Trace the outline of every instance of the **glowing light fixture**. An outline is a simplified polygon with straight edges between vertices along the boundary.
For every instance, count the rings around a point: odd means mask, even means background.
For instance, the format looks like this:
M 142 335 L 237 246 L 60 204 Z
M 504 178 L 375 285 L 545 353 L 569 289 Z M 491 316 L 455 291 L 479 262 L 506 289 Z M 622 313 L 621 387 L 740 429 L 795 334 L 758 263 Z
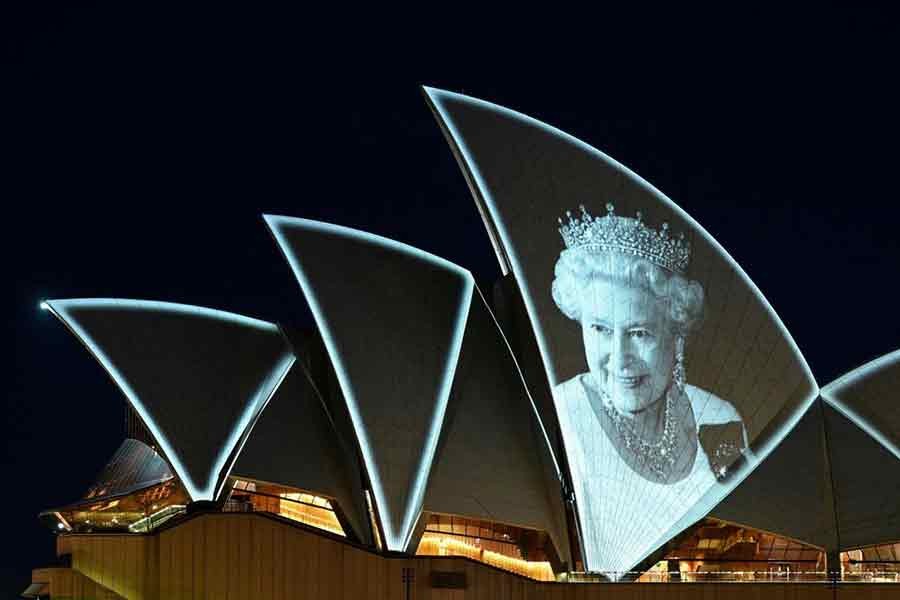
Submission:
M 449 261 L 403 243 L 359 230 L 311 220 L 264 214 L 264 219 L 299 283 L 321 334 L 348 408 L 369 478 L 388 550 L 406 551 L 420 513 L 428 477 L 437 445 L 452 384 L 455 374 L 464 331 L 473 295 L 474 281 L 469 271 Z M 395 528 L 391 519 L 384 487 L 353 384 L 349 377 L 341 354 L 322 309 L 315 289 L 305 272 L 300 259 L 285 236 L 286 227 L 329 234 L 377 246 L 412 257 L 454 273 L 464 282 L 458 306 L 452 338 L 426 439 L 399 527 Z
M 53 514 L 57 519 L 57 529 L 61 531 L 71 531 L 72 527 L 60 512 L 54 512 Z

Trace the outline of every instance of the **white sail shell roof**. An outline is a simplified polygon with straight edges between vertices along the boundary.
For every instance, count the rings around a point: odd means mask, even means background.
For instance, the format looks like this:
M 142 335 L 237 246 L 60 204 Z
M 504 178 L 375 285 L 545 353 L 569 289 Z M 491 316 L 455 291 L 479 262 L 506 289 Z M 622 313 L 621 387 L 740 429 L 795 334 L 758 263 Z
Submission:
M 278 387 L 294 361 L 294 356 L 281 332 L 275 324 L 231 313 L 193 306 L 163 302 L 116 299 L 49 300 L 46 305 L 76 336 L 105 369 L 148 428 L 162 453 L 194 501 L 216 499 L 239 452 L 256 419 Z

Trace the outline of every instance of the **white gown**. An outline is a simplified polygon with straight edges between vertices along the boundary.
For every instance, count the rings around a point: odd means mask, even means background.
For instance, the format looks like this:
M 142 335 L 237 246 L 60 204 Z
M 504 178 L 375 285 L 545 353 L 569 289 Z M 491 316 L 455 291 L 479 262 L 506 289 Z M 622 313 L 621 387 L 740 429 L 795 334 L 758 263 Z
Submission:
M 661 537 L 678 521 L 714 486 L 718 485 L 703 447 L 699 443 L 694 463 L 688 476 L 672 484 L 655 483 L 637 474 L 622 460 L 600 423 L 588 399 L 582 374 L 556 386 L 554 392 L 580 518 L 584 543 L 585 569 L 594 572 L 628 572 L 659 546 Z M 690 400 L 698 431 L 700 426 L 740 421 L 740 416 L 732 405 L 711 393 L 686 384 L 685 391 Z M 615 580 L 622 576 L 610 574 Z

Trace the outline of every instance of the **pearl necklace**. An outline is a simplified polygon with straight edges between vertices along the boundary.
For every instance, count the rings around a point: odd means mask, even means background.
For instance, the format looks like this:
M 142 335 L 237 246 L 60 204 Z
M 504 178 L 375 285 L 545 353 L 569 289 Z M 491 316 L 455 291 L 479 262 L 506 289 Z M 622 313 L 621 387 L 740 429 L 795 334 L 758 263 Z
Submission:
M 671 386 L 666 393 L 664 409 L 664 426 L 662 434 L 655 442 L 649 443 L 639 434 L 635 432 L 632 422 L 618 411 L 613 404 L 609 394 L 602 390 L 598 390 L 601 398 L 604 411 L 615 426 L 617 432 L 627 448 L 636 455 L 642 465 L 649 469 L 654 476 L 662 480 L 666 480 L 676 461 L 675 453 L 676 441 L 675 433 L 677 422 L 673 409 L 674 401 Z

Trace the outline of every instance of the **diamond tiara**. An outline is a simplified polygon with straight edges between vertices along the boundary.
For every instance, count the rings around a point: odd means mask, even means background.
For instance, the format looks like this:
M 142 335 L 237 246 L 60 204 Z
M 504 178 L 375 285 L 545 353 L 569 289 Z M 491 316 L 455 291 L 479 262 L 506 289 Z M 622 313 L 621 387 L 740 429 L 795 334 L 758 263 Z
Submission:
M 597 252 L 616 252 L 638 256 L 670 271 L 685 274 L 690 261 L 691 248 L 683 233 L 674 237 L 669 234 L 669 224 L 664 222 L 659 230 L 646 226 L 642 221 L 642 212 L 637 212 L 635 218 L 619 217 L 614 214 L 614 206 L 610 203 L 606 203 L 607 215 L 600 217 L 591 216 L 582 204 L 580 208 L 582 216 L 572 216 L 571 211 L 566 211 L 567 223 L 561 217 L 559 230 L 567 250 L 579 249 Z

